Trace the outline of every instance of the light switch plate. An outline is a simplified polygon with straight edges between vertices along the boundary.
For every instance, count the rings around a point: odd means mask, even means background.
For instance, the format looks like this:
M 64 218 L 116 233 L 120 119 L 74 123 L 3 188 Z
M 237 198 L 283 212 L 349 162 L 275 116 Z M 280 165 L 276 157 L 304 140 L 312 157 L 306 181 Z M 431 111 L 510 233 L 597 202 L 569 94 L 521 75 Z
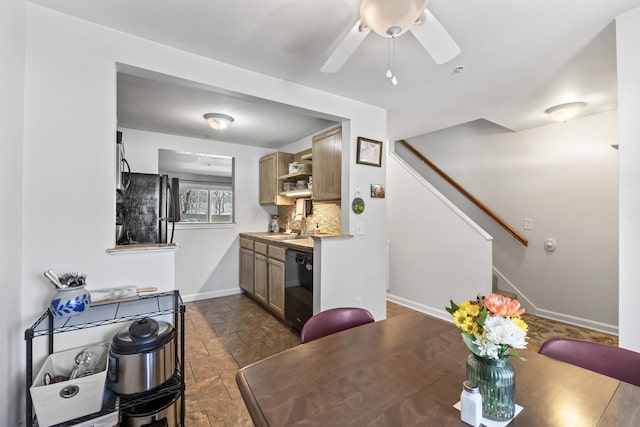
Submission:
M 533 219 L 531 218 L 524 218 L 523 222 L 523 226 L 524 230 L 533 230 Z

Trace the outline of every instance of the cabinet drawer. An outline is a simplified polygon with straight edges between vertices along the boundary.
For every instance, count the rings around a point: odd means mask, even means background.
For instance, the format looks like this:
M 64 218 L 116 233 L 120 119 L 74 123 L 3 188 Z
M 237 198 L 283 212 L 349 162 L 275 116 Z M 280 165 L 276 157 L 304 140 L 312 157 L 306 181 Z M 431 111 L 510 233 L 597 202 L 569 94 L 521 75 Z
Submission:
M 282 261 L 286 260 L 285 259 L 285 253 L 286 249 L 284 247 L 272 245 L 269 245 L 268 250 L 268 254 L 270 258 L 276 259 Z
M 242 237 L 240 237 L 240 248 L 248 249 L 250 250 L 254 250 L 254 241 L 250 239 Z
M 255 252 L 264 255 L 268 255 L 268 245 L 265 243 L 260 242 L 256 241 L 254 247 Z

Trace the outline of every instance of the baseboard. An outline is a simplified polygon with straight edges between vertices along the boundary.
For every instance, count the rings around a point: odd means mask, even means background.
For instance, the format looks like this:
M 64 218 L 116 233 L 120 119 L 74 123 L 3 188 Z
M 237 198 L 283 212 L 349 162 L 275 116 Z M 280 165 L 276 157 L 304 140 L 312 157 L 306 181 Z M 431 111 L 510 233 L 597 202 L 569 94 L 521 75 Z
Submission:
M 450 322 L 453 322 L 451 315 L 443 309 L 437 308 L 432 307 L 421 304 L 396 296 L 392 294 L 387 293 L 387 300 L 397 304 L 434 317 Z
M 233 288 L 215 291 L 201 293 L 188 295 L 182 295 L 183 302 L 191 302 L 201 300 L 221 297 L 239 294 L 243 292 L 238 286 L 237 288 Z
M 499 282 L 506 285 L 507 290 L 518 294 L 518 300 L 526 310 L 526 313 L 553 320 L 589 329 L 614 335 L 618 335 L 619 331 L 619 326 L 608 324 L 586 319 L 538 308 L 511 282 L 497 269 L 493 267 L 493 273 L 498 276 Z M 503 289 L 499 285 L 498 288 Z
M 619 326 L 599 322 L 577 317 L 551 311 L 542 309 L 538 309 L 535 313 L 530 313 L 537 316 L 585 328 L 618 336 L 619 332 Z

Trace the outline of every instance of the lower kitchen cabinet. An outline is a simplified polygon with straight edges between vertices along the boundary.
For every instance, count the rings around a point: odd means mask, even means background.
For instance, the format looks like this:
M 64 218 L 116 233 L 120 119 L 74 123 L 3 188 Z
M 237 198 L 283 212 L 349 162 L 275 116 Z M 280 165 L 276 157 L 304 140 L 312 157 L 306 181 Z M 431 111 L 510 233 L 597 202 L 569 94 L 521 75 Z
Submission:
M 268 257 L 255 252 L 254 259 L 254 291 L 253 296 L 262 303 L 267 304 L 268 292 Z
M 282 318 L 284 318 L 284 311 L 285 275 L 285 266 L 284 262 L 270 258 L 268 261 L 268 283 L 269 287 L 268 300 L 268 304 L 271 309 Z
M 254 298 L 273 313 L 284 319 L 285 315 L 285 261 L 286 247 L 276 244 L 270 244 L 241 236 L 240 243 L 240 286 L 246 293 Z
M 239 284 L 242 289 L 250 294 L 254 294 L 254 252 L 251 250 L 243 248 L 240 248 L 240 256 L 239 260 L 240 266 L 240 271 Z

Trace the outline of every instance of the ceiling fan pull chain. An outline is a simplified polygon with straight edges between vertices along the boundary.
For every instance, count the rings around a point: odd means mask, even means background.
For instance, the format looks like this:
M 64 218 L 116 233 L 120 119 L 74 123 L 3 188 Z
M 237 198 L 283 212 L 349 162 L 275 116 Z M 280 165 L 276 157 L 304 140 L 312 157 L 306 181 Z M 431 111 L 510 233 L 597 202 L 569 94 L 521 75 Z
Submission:
M 395 68 L 396 70 L 395 63 L 395 56 L 396 50 L 395 43 L 396 37 L 392 35 L 392 75 L 391 82 L 393 86 L 396 86 L 398 83 L 395 73 Z
M 387 79 L 391 79 L 393 76 L 393 74 L 391 70 L 391 57 L 390 59 L 391 53 L 391 42 L 390 38 L 388 38 L 387 45 L 387 68 L 386 75 L 385 75 Z

